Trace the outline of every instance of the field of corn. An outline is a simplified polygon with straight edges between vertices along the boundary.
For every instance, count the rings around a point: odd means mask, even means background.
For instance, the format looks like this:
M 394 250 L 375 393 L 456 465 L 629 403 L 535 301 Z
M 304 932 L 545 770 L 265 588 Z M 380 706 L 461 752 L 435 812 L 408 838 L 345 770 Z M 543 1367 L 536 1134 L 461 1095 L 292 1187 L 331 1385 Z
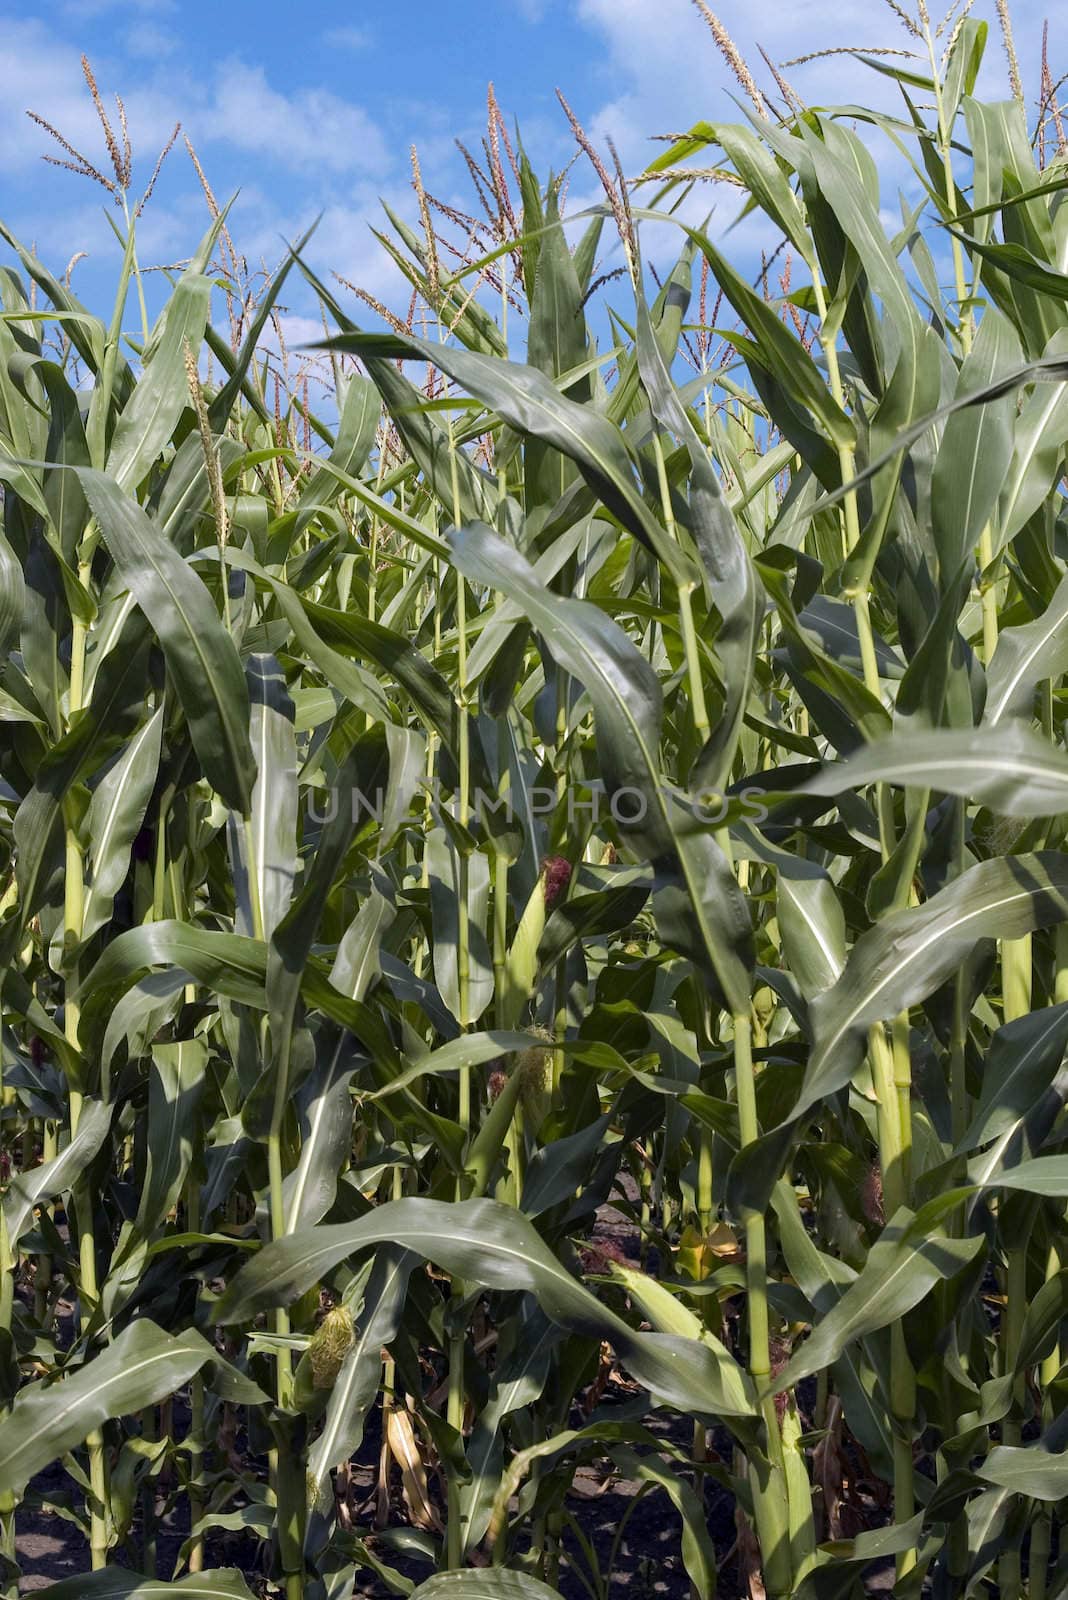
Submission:
M 42 149 L 110 190 L 122 262 L 110 321 L 0 224 L 0 1009 L 0 1594 L 40 1588 L 55 1600 L 346 1600 L 354 1594 L 456 1600 L 859 1597 L 873 1578 L 900 1596 L 1068 1596 L 1068 627 L 1068 145 L 1045 47 L 1037 102 L 1023 89 L 1004 4 L 1000 40 L 977 15 L 896 11 L 901 46 L 865 57 L 900 109 L 809 109 L 778 66 L 762 89 L 712 13 L 696 0 L 739 83 L 725 119 L 669 135 L 646 172 L 627 175 L 574 118 L 575 171 L 539 177 L 491 94 L 484 146 L 467 155 L 472 216 L 427 194 L 413 153 L 416 228 L 391 213 L 380 240 L 412 287 L 407 318 L 310 269 L 300 240 L 269 279 L 250 272 L 202 171 L 211 226 L 149 319 L 125 114 L 110 118 L 86 63 L 107 152 L 100 165 L 43 123 Z M 756 274 L 714 217 L 724 194 L 775 238 Z M 297 285 L 322 308 L 319 346 L 287 351 L 278 310 Z M 604 200 L 562 225 L 567 186 L 595 174 Z M 875 149 L 894 151 L 913 199 L 882 191 Z M 75 1554 L 59 1582 L 40 1556 L 52 1528 Z M 658 276 L 641 252 L 653 224 L 676 262 Z M 974 98 L 978 74 L 1001 76 L 1005 98 Z

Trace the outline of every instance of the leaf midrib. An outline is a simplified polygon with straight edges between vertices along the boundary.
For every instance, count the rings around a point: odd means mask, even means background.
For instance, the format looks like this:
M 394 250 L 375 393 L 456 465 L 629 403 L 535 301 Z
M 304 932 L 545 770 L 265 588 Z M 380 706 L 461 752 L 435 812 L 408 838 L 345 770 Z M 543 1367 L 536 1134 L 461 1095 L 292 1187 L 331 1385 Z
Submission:
M 877 983 L 867 988 L 862 999 L 855 1003 L 837 1029 L 825 1042 L 819 1052 L 811 1075 L 815 1078 L 823 1062 L 848 1035 L 857 1024 L 855 1019 L 877 997 L 905 971 L 914 966 L 932 944 L 939 942 L 950 934 L 956 934 L 970 922 L 996 912 L 1019 901 L 1030 901 L 1033 897 L 1034 889 L 1023 888 L 997 900 L 984 900 L 982 904 L 962 915 L 948 928 L 939 925 L 939 919 L 935 918 L 931 930 L 907 954 L 898 967 Z

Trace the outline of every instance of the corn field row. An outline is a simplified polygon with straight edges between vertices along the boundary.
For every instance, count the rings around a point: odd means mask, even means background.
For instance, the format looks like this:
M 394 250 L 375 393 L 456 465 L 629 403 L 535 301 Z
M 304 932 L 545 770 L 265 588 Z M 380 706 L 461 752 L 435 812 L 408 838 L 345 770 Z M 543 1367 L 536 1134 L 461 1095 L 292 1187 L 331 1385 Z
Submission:
M 123 255 L 113 317 L 106 324 L 6 228 L 0 323 L 0 1009 L 0 1591 L 19 1594 L 21 1531 L 47 1512 L 81 1539 L 84 1571 L 45 1590 L 54 1597 L 342 1600 L 355 1592 L 433 1600 L 613 1600 L 627 1519 L 606 1556 L 576 1513 L 575 1478 L 627 1482 L 681 1529 L 674 1594 L 834 1600 L 892 1564 L 898 1596 L 1068 1595 L 1068 1068 L 1068 519 L 1068 150 L 1048 69 L 1037 125 L 1023 100 L 973 97 L 988 29 L 972 16 L 940 30 L 907 15 L 911 58 L 869 58 L 900 89 L 901 111 L 806 109 L 785 79 L 669 142 L 635 183 L 574 132 L 604 181 L 605 202 L 563 228 L 561 177 L 539 180 L 492 98 L 485 148 L 468 154 L 477 218 L 440 204 L 416 181 L 421 227 L 393 216 L 381 239 L 412 287 L 411 312 L 367 333 L 350 286 L 316 277 L 301 240 L 273 276 L 252 279 L 221 211 L 149 322 L 127 149 L 109 178 Z M 756 281 L 692 204 L 702 181 L 723 185 L 775 240 Z M 324 339 L 298 358 L 271 333 L 297 284 L 318 298 Z M 661 283 L 641 257 L 650 221 L 677 234 L 677 260 Z M 907 169 L 914 204 L 881 193 L 876 141 Z

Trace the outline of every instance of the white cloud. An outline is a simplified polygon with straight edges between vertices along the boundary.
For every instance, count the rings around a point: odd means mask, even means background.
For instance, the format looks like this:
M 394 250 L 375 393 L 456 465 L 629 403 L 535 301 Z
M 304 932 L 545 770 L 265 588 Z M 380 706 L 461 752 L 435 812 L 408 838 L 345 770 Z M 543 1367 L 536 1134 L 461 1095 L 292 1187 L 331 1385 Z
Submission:
M 388 160 L 387 146 L 377 126 L 361 106 L 324 88 L 302 88 L 286 93 L 270 83 L 263 68 L 234 58 L 219 64 L 204 81 L 169 66 L 158 71 L 139 69 L 132 91 L 124 97 L 136 153 L 149 168 L 176 121 L 181 120 L 198 148 L 214 143 L 237 152 L 259 155 L 283 168 L 337 174 L 381 173 Z M 31 166 L 42 154 L 63 154 L 24 113 L 29 108 L 41 115 L 96 164 L 106 161 L 100 127 L 83 79 L 78 50 L 55 37 L 37 22 L 10 22 L 0 66 L 0 170 L 14 171 Z M 123 78 L 111 60 L 95 64 L 105 104 L 110 101 L 107 85 Z
M 328 202 L 321 206 L 303 198 L 286 205 L 264 190 L 249 187 L 241 191 L 230 217 L 231 233 L 252 267 L 262 261 L 272 270 L 284 258 L 288 245 L 297 241 L 314 223 L 318 223 L 304 251 L 308 263 L 341 295 L 331 273 L 336 273 L 395 308 L 407 303 L 402 275 L 372 235 L 372 227 L 389 229 L 376 192 L 361 186 L 360 191 L 346 202 Z M 301 304 L 309 298 L 298 271 L 294 269 L 281 299 L 286 306 Z M 410 210 L 410 191 L 400 186 L 384 187 L 385 198 L 401 213 Z M 186 223 L 185 238 L 193 237 L 197 229 Z
M 222 199 L 239 180 L 245 184 L 231 219 L 235 239 L 253 263 L 262 255 L 272 265 L 322 207 L 325 215 L 307 253 L 318 270 L 335 270 L 402 313 L 408 300 L 402 279 L 369 230 L 383 224 L 378 193 L 411 219 L 406 149 L 416 139 L 425 180 L 433 191 L 466 208 L 472 201 L 452 143 L 457 130 L 476 149 L 481 127 L 480 106 L 390 96 L 390 125 L 401 130 L 393 147 L 343 75 L 330 75 L 339 88 L 307 86 L 258 62 L 254 42 L 198 74 L 186 60 L 173 5 L 162 0 L 59 0 L 42 15 L 81 19 L 86 27 L 7 18 L 0 64 L 0 172 L 12 180 L 5 212 L 28 238 L 37 238 L 60 271 L 77 243 L 93 251 L 88 273 L 115 248 L 99 202 L 110 203 L 102 191 L 54 173 L 58 203 L 41 204 L 36 177 L 40 154 L 54 152 L 45 134 L 24 117 L 25 106 L 39 111 L 97 163 L 105 160 L 100 129 L 82 78 L 78 50 L 88 38 L 102 88 L 131 86 L 127 101 L 138 178 L 144 183 L 160 146 L 180 117 Z M 568 34 L 541 34 L 537 76 L 542 93 L 522 111 L 523 133 L 541 171 L 551 157 L 558 171 L 574 152 L 565 122 L 549 92 L 558 81 L 598 145 L 611 136 L 629 173 L 637 173 L 658 149 L 649 136 L 683 127 L 700 117 L 740 119 L 729 95 L 742 96 L 693 0 L 574 0 L 567 13 L 588 31 L 580 69 Z M 812 5 L 778 0 L 709 0 L 764 85 L 770 81 L 756 44 L 763 41 L 777 62 L 827 44 L 910 46 L 910 39 L 878 0 L 841 0 L 814 23 Z M 156 205 L 144 214 L 141 235 L 143 260 L 172 261 L 188 254 L 206 224 L 202 195 L 176 152 Z M 899 105 L 895 85 L 846 56 L 834 56 L 789 69 L 788 75 L 811 104 L 839 104 L 878 97 L 884 105 Z M 1029 99 L 1034 99 L 1043 0 L 1011 0 Z M 737 198 L 722 186 L 706 186 L 688 201 L 687 221 L 700 221 L 711 208 L 715 236 L 721 241 L 736 216 Z M 739 224 L 725 245 L 735 259 L 756 263 L 772 242 L 770 225 L 757 215 Z M 1004 60 L 992 0 L 975 0 L 992 24 L 981 92 L 1005 94 Z M 355 26 L 341 23 L 317 35 L 334 52 L 364 50 L 377 43 L 358 15 Z M 550 0 L 504 0 L 511 21 L 535 24 L 564 11 Z M 568 209 L 601 198 L 592 174 L 583 160 L 572 172 Z M 908 178 L 900 162 L 879 156 L 884 205 L 896 217 L 896 186 Z M 659 263 L 677 250 L 677 228 L 646 228 L 646 255 Z M 287 286 L 294 316 L 309 303 L 296 274 Z M 618 262 L 605 229 L 605 266 Z
M 371 233 L 371 226 L 386 227 L 378 194 L 407 216 L 413 208 L 406 161 L 390 152 L 376 123 L 360 105 L 326 88 L 280 87 L 262 67 L 242 58 L 223 62 L 198 82 L 182 64 L 153 54 L 165 42 L 134 30 L 132 43 L 149 52 L 136 72 L 94 50 L 96 74 L 107 103 L 111 84 L 136 83 L 125 97 L 134 149 L 135 186 L 146 182 L 158 151 L 178 119 L 192 140 L 221 201 L 242 183 L 230 220 L 232 235 L 254 270 L 262 260 L 272 271 L 284 257 L 287 241 L 295 241 L 322 212 L 306 258 L 325 277 L 332 269 L 391 306 L 406 307 L 407 295 L 401 275 Z M 40 156 L 65 154 L 23 111 L 30 106 L 109 174 L 103 136 L 80 68 L 77 29 L 65 41 L 40 21 L 11 22 L 0 59 L 0 166 L 8 191 L 3 218 L 61 274 L 75 248 L 90 252 L 75 272 L 92 300 L 96 284 L 108 285 L 116 241 L 105 214 L 112 200 L 101 188 L 61 172 L 43 173 Z M 190 254 L 209 223 L 204 197 L 179 144 L 166 166 L 161 189 L 139 222 L 139 254 L 143 265 L 180 262 Z M 434 126 L 420 146 L 427 174 L 447 197 L 452 191 L 444 132 Z M 282 296 L 293 315 L 307 307 L 312 295 L 295 270 Z M 421 133 L 429 131 L 412 106 L 413 127 Z M 41 202 L 44 183 L 51 199 Z
M 751 108 L 693 0 L 579 0 L 578 17 L 598 38 L 604 53 L 604 79 L 612 90 L 600 104 L 574 104 L 593 139 L 602 147 L 611 137 L 629 174 L 637 173 L 659 150 L 649 136 L 682 130 L 698 119 L 740 121 Z M 841 0 L 821 14 L 818 29 L 809 4 L 782 5 L 781 0 L 710 0 L 713 10 L 763 88 L 777 93 L 758 47 L 762 42 L 774 63 L 834 46 L 919 48 L 890 10 L 874 0 Z M 904 106 L 895 82 L 848 55 L 835 53 L 788 69 L 786 75 L 807 104 L 829 106 L 861 103 L 902 113 Z M 1031 101 L 1037 97 L 1037 65 L 1044 0 L 1011 0 L 1018 53 Z M 915 179 L 899 154 L 868 127 L 861 137 L 876 150 L 886 210 L 897 222 L 896 190 L 914 191 Z M 734 222 L 738 203 L 723 185 L 699 185 L 686 203 L 685 220 L 694 223 L 711 210 L 713 235 L 719 239 Z M 977 0 L 973 15 L 985 15 L 991 26 L 979 92 L 997 99 L 1008 94 L 1001 37 L 992 0 Z M 727 247 L 733 258 L 758 263 L 761 251 L 779 242 L 761 213 L 736 223 Z M 677 230 L 644 227 L 646 254 L 658 260 L 677 248 Z
M 324 36 L 324 43 L 332 48 L 356 52 L 367 49 L 372 42 L 373 36 L 369 30 L 354 26 L 338 26 L 328 30 Z
M 124 31 L 124 44 L 126 53 L 137 59 L 157 60 L 174 55 L 180 43 L 178 35 L 171 30 L 160 26 L 156 21 L 148 21 L 131 23 Z
M 189 119 L 202 130 L 201 136 L 267 157 L 288 168 L 325 170 L 335 173 L 362 171 L 370 173 L 383 170 L 388 151 L 381 133 L 361 107 L 323 88 L 302 89 L 288 95 L 270 86 L 263 69 L 237 60 L 221 65 L 207 105 Z
M 65 0 L 62 9 L 67 16 L 75 20 L 89 20 L 112 12 L 125 10 L 149 13 L 155 17 L 176 12 L 178 0 Z
M 718 50 L 710 29 L 691 0 L 579 0 L 578 17 L 600 37 L 607 54 L 604 78 L 614 86 L 611 94 L 590 118 L 591 130 L 612 136 L 626 159 L 635 163 L 648 153 L 648 136 L 682 127 L 700 117 L 736 120 L 738 114 L 726 96 L 745 97 Z M 889 8 L 869 0 L 840 0 L 820 14 L 818 28 L 810 4 L 783 5 L 780 0 L 712 0 L 712 9 L 749 64 L 759 84 L 771 87 L 771 79 L 758 50 L 761 43 L 776 64 L 813 51 L 841 46 L 919 49 Z M 858 102 L 902 109 L 899 93 L 893 82 L 847 55 L 825 56 L 788 71 L 788 75 L 808 103 L 834 105 Z M 1037 94 L 1037 62 L 1042 20 L 1048 9 L 1047 0 L 1011 0 L 1017 46 L 1031 99 Z M 972 15 L 985 16 L 991 26 L 980 91 L 997 97 L 1007 93 L 1000 33 L 992 0 L 978 0 Z
M 622 87 L 598 109 L 590 131 L 613 137 L 626 163 L 634 165 L 651 155 L 650 136 L 681 129 L 700 118 L 737 120 L 739 115 L 727 96 L 743 97 L 743 90 L 731 74 L 703 17 L 689 0 L 580 0 L 579 17 L 602 37 L 609 54 L 606 76 Z M 826 26 L 814 37 L 812 13 L 808 6 L 784 6 L 743 0 L 717 0 L 715 12 L 748 61 L 758 82 L 768 83 L 769 77 L 757 47 L 761 41 L 778 60 L 833 41 Z M 872 30 L 873 0 L 837 0 L 833 27 L 847 43 L 855 42 L 863 25 Z M 837 99 L 853 99 L 853 88 L 844 93 L 843 78 L 857 79 L 864 70 L 836 59 L 833 69 Z M 885 95 L 881 80 L 876 79 L 877 90 Z
M 10 21 L 5 24 L 4 50 L 0 56 L 0 168 L 11 171 L 32 164 L 42 154 L 64 155 L 24 113 L 32 109 L 57 127 L 71 143 L 95 160 L 101 156 L 100 126 L 88 94 L 76 50 L 51 36 L 43 26 L 33 21 Z
M 324 327 L 319 317 L 290 312 L 279 315 L 277 321 L 281 329 L 282 339 L 278 338 L 278 330 L 273 319 L 265 326 L 260 348 L 273 355 L 280 366 L 284 363 L 292 375 L 302 370 L 314 379 L 316 373 L 324 376 L 329 373 L 329 358 L 326 353 L 308 348 L 324 339 Z M 286 347 L 283 357 L 282 340 Z
M 334 204 L 325 210 L 310 246 L 311 257 L 326 270 L 333 271 L 365 291 L 387 301 L 395 300 L 402 280 L 398 270 L 370 231 L 389 227 L 377 197 L 368 196 L 361 205 Z M 388 198 L 402 214 L 408 209 L 410 194 L 405 190 Z
M 84 203 L 46 212 L 31 207 L 15 208 L 3 217 L 21 243 L 34 251 L 59 276 L 63 275 L 68 262 L 76 252 L 84 252 L 89 259 L 79 261 L 74 268 L 73 285 L 78 294 L 78 283 L 99 259 L 117 262 L 121 253 L 102 207 L 86 189 L 84 193 Z

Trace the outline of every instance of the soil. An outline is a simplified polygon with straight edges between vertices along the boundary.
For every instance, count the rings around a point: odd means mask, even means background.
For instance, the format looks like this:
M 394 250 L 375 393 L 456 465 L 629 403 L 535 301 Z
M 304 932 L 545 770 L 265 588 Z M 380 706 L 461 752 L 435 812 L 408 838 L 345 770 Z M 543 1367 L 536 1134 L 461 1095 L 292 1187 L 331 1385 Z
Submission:
M 633 1506 L 639 1483 L 615 1478 L 605 1481 L 592 1469 L 579 1469 L 566 1505 L 605 1568 L 621 1521 L 630 1512 L 616 1558 L 611 1592 L 641 1600 L 688 1600 L 690 1589 L 680 1555 L 681 1520 L 662 1493 L 648 1493 Z M 43 1590 L 50 1584 L 88 1571 L 88 1551 L 84 1537 L 71 1523 L 48 1511 L 19 1511 L 18 1555 L 22 1571 L 20 1594 Z M 207 1542 L 206 1566 L 235 1566 L 243 1570 L 256 1593 L 255 1545 L 245 1537 L 227 1535 Z M 709 1526 L 720 1559 L 727 1555 L 735 1537 L 733 1506 L 728 1496 L 713 1486 L 707 1498 Z M 588 1591 L 570 1567 L 573 1560 L 583 1565 L 574 1534 L 566 1530 L 562 1539 L 566 1556 L 556 1583 L 564 1600 L 588 1600 Z M 160 1525 L 157 1546 L 159 1575 L 170 1575 L 186 1532 L 174 1518 Z M 371 1572 L 358 1573 L 354 1595 L 367 1600 L 385 1600 L 391 1593 Z M 32 1487 L 45 1495 L 69 1493 L 70 1484 L 58 1466 L 35 1481 Z M 417 1582 L 430 1576 L 429 1568 L 382 1549 L 383 1558 Z M 737 1593 L 732 1566 L 721 1572 L 719 1595 L 725 1600 Z M 379 1430 L 369 1425 L 361 1457 L 377 1458 Z M 360 1488 L 372 1489 L 375 1469 L 367 1462 L 356 1480 Z M 114 1564 L 124 1566 L 131 1564 L 119 1554 Z
M 647 1494 L 634 1506 L 639 1483 L 614 1478 L 605 1486 L 593 1471 L 579 1470 L 567 1505 L 604 1569 L 621 1521 L 630 1512 L 613 1570 L 610 1594 L 637 1600 L 689 1600 L 691 1591 L 681 1558 L 681 1520 L 662 1493 Z M 22 1572 L 20 1595 L 44 1590 L 52 1583 L 88 1571 L 88 1552 L 84 1538 L 73 1525 L 48 1512 L 21 1513 L 17 1546 Z M 732 1553 L 735 1540 L 733 1505 L 726 1493 L 712 1489 L 707 1499 L 708 1522 L 720 1566 L 717 1592 L 720 1600 L 739 1600 L 744 1593 Z M 206 1567 L 235 1566 L 244 1571 L 254 1592 L 259 1592 L 253 1547 L 247 1539 L 231 1535 L 207 1542 Z M 589 1600 L 589 1592 L 570 1564 L 583 1565 L 574 1534 L 565 1530 L 563 1541 L 565 1558 L 556 1584 L 565 1600 Z M 163 1523 L 158 1534 L 159 1574 L 171 1574 L 185 1533 L 181 1527 Z M 364 1600 L 386 1600 L 392 1593 L 370 1572 L 358 1574 L 354 1595 Z M 866 1578 L 867 1593 L 891 1593 L 894 1577 L 892 1562 Z M 382 1550 L 383 1557 L 417 1583 L 430 1575 L 428 1568 Z M 59 1491 L 66 1487 L 62 1471 L 56 1470 L 50 1486 Z M 43 1478 L 34 1486 L 47 1489 Z M 368 1429 L 368 1442 L 378 1444 Z M 374 1474 L 367 1468 L 368 1486 Z
M 584 1467 L 577 1470 L 566 1506 L 605 1574 L 623 1518 L 627 1523 L 615 1554 L 609 1594 L 633 1600 L 690 1600 L 691 1588 L 681 1557 L 681 1518 L 662 1491 L 640 1493 L 641 1484 Z M 23 1505 L 17 1516 L 17 1554 L 22 1571 L 20 1595 L 42 1590 L 60 1580 L 88 1572 L 87 1541 L 77 1527 L 56 1512 Z M 732 1497 L 710 1481 L 705 1490 L 706 1522 L 717 1552 L 719 1600 L 737 1600 L 746 1592 L 735 1561 L 736 1530 Z M 243 1571 L 254 1593 L 266 1593 L 258 1563 L 263 1547 L 249 1535 L 225 1533 L 207 1537 L 205 1567 L 233 1566 Z M 380 1448 L 380 1413 L 371 1414 L 353 1474 L 353 1500 L 368 1507 L 357 1519 L 362 1534 L 371 1522 Z M 555 1583 L 565 1600 L 589 1600 L 589 1590 L 578 1573 L 589 1568 L 574 1531 L 568 1526 L 562 1534 L 563 1560 Z M 171 1576 L 188 1528 L 184 1505 L 160 1521 L 157 1532 L 157 1569 L 160 1576 Z M 636 1258 L 638 1234 L 628 1219 L 612 1207 L 603 1207 L 598 1215 L 597 1238 Z M 77 1505 L 80 1494 L 57 1462 L 31 1484 L 30 1497 L 52 1504 L 71 1496 Z M 645 1424 L 669 1441 L 690 1448 L 690 1425 L 685 1419 L 654 1413 Z M 392 1593 L 370 1569 L 358 1572 L 354 1595 L 364 1600 L 386 1600 Z M 429 1567 L 381 1547 L 381 1558 L 417 1583 L 430 1576 Z M 893 1567 L 867 1580 L 869 1593 L 893 1589 Z M 726 1461 L 730 1459 L 730 1437 L 724 1433 L 710 1441 Z M 180 1433 L 186 1423 L 175 1400 L 175 1429 Z M 114 1564 L 125 1568 L 133 1564 L 123 1552 L 116 1552 Z M 392 1522 L 404 1521 L 400 1507 Z M 136 1524 L 132 1543 L 140 1548 Z

